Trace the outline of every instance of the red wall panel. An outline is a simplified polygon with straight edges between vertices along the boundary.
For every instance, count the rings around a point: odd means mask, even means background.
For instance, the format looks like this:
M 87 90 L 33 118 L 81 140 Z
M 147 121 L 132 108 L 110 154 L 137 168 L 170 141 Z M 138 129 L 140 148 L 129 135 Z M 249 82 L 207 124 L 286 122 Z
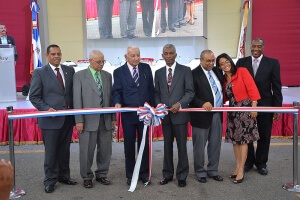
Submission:
M 281 66 L 281 74 L 282 84 L 285 86 L 300 86 L 300 0 L 288 0 L 284 1 L 280 0 L 253 0 L 253 12 L 252 37 L 254 38 L 259 37 L 264 39 L 265 43 L 265 50 L 264 54 L 267 56 L 279 59 Z
M 30 57 L 31 37 L 31 12 L 29 4 L 30 4 L 31 0 L 9 0 L 0 6 L 0 22 L 5 24 L 7 29 L 8 34 L 14 37 L 16 44 L 19 57 L 16 66 L 16 79 L 17 91 L 21 91 L 23 85 L 29 83 L 31 76 L 29 72 Z

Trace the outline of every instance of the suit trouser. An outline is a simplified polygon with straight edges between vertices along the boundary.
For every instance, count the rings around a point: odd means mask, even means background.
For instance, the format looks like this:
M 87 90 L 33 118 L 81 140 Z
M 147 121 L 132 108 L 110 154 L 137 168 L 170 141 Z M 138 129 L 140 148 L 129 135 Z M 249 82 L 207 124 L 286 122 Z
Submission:
M 173 6 L 174 2 L 173 1 L 175 0 L 161 0 L 161 28 L 164 28 L 164 30 L 167 26 L 168 25 L 169 28 L 174 28 L 174 24 L 173 15 L 172 16 L 173 12 Z M 166 3 L 168 3 L 168 24 L 167 25 L 166 15 Z
M 136 152 L 135 154 L 136 148 L 135 149 L 136 142 L 136 133 L 138 136 L 138 149 L 139 149 L 141 142 L 143 133 L 143 129 L 144 125 L 142 121 L 137 124 L 129 124 L 123 121 L 122 123 L 124 134 L 124 142 L 125 158 L 126 178 L 131 179 L 133 174 L 135 164 Z M 148 164 L 149 162 L 149 148 L 148 129 L 147 131 L 145 144 L 145 148 L 143 153 L 141 165 L 139 174 L 140 178 L 148 178 L 148 174 L 149 168 Z
M 220 155 L 222 135 L 222 126 L 221 117 L 220 113 L 214 113 L 213 116 L 211 127 L 207 129 L 198 128 L 196 127 L 192 127 L 193 152 L 194 156 L 194 166 L 195 174 L 197 178 L 206 177 L 207 175 L 214 176 L 218 175 L 218 168 Z M 207 143 L 207 149 L 208 159 L 207 170 L 205 170 L 205 149 Z
M 248 146 L 248 154 L 247 159 L 245 165 L 250 166 L 256 165 L 258 169 L 262 168 L 266 168 L 267 166 L 266 164 L 268 160 L 269 149 L 270 145 L 271 134 L 273 119 L 273 113 L 265 113 L 267 114 L 262 114 L 257 116 L 257 120 L 258 130 L 260 138 L 257 142 L 256 155 L 254 148 L 253 143 L 249 143 Z
M 131 35 L 135 35 L 136 24 L 137 18 L 137 14 L 136 10 L 137 6 L 136 0 L 122 0 L 124 1 L 120 2 L 120 27 L 121 37 L 126 37 Z
M 152 31 L 154 15 L 154 0 L 141 0 L 142 6 L 142 11 L 143 29 L 145 34 L 147 34 L 151 35 Z
M 106 130 L 104 119 L 104 115 L 100 115 L 99 127 L 97 131 L 84 131 L 79 134 L 80 159 L 80 174 L 84 180 L 92 180 L 94 177 L 93 171 L 91 169 L 93 163 L 94 153 L 97 144 L 97 148 L 96 159 L 97 169 L 95 173 L 96 178 L 101 178 L 106 177 L 108 172 L 112 153 L 112 145 L 111 140 L 112 134 L 111 130 Z
M 187 151 L 186 142 L 187 144 L 187 123 L 181 124 L 173 124 L 169 116 L 165 116 L 164 121 L 162 126 L 164 138 L 164 153 L 163 176 L 165 178 L 172 179 L 174 174 L 173 153 L 173 148 L 174 136 L 176 139 L 177 146 L 178 152 L 178 162 L 176 172 L 176 176 L 177 180 L 186 180 L 189 171 L 189 167 Z
M 70 160 L 70 145 L 73 128 L 73 119 L 72 121 L 73 116 L 66 116 L 65 121 L 61 129 L 42 129 L 42 133 L 45 150 L 44 170 L 45 174 L 44 185 L 53 185 L 60 179 L 70 179 L 70 170 L 69 166 Z
M 174 23 L 177 25 L 181 24 L 180 23 L 184 18 L 183 14 L 184 12 L 185 5 L 183 0 L 174 0 L 174 12 L 173 10 L 174 16 Z
M 99 0 L 95 1 L 97 2 L 98 17 L 98 21 L 100 34 L 100 38 L 113 38 L 112 31 L 112 18 L 113 0 Z

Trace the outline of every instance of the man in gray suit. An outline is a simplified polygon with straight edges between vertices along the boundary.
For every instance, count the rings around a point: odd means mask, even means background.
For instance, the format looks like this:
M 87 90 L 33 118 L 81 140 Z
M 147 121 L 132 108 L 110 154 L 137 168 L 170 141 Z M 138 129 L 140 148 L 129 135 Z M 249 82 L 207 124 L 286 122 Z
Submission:
M 136 0 L 119 0 L 120 2 L 120 27 L 121 37 L 123 38 L 127 38 L 132 39 L 137 37 L 135 34 L 137 18 L 137 11 L 136 13 L 137 4 Z
M 52 112 L 58 110 L 73 109 L 73 79 L 74 69 L 60 64 L 62 56 L 59 46 L 55 45 L 48 46 L 46 55 L 49 63 L 41 68 L 35 69 L 31 81 L 31 85 L 29 99 L 33 105 L 35 107 L 40 111 L 50 111 Z M 69 166 L 70 158 L 70 145 L 74 122 L 74 116 L 61 116 L 59 117 L 50 117 L 38 118 L 38 126 L 42 129 L 42 133 L 45 150 L 44 170 L 45 174 L 44 184 L 46 193 L 50 193 L 54 191 L 54 186 L 57 181 L 63 183 L 70 185 L 74 185 L 77 183 L 70 178 L 70 170 Z
M 96 157 L 97 169 L 95 172 L 96 180 L 102 184 L 108 185 L 112 182 L 107 177 L 107 175 L 109 168 L 112 151 L 111 136 L 112 138 L 112 128 L 115 123 L 115 115 L 109 114 L 97 114 L 93 115 L 75 115 L 76 127 L 79 134 L 80 160 L 80 172 L 84 181 L 82 185 L 86 188 L 93 188 L 93 182 L 94 174 L 91 168 L 93 163 L 94 153 L 97 144 L 97 153 Z M 103 70 L 102 69 L 105 63 L 104 57 L 103 53 L 97 50 L 93 50 L 89 55 L 90 66 L 86 69 L 75 73 L 73 82 L 74 96 L 74 108 L 94 108 L 111 107 L 112 105 L 111 97 L 112 85 L 112 78 L 111 74 Z
M 178 163 L 176 173 L 176 177 L 178 181 L 178 187 L 186 187 L 186 180 L 189 170 L 187 151 L 186 145 L 187 139 L 187 124 L 189 121 L 189 113 L 183 112 L 178 112 L 180 108 L 187 108 L 194 95 L 192 74 L 190 68 L 176 63 L 175 60 L 177 55 L 175 46 L 171 44 L 166 44 L 163 48 L 162 56 L 165 60 L 166 66 L 156 71 L 155 76 L 155 104 L 164 103 L 170 110 L 169 114 L 162 120 L 162 125 L 164 137 L 164 154 L 163 175 L 163 179 L 161 179 L 160 184 L 164 185 L 173 179 L 174 172 L 173 155 L 173 145 L 174 137 L 176 138 L 178 153 Z
M 218 112 L 191 112 L 192 137 L 193 141 L 194 165 L 195 174 L 199 182 L 203 183 L 207 182 L 207 176 L 217 181 L 223 181 L 223 178 L 219 175 L 218 170 L 221 146 L 222 128 L 222 113 Z M 195 91 L 195 96 L 189 106 L 193 108 L 203 108 L 207 111 L 211 111 L 215 107 L 221 107 L 223 104 L 222 100 L 221 73 L 215 66 L 214 68 L 215 56 L 211 50 L 203 50 L 200 56 L 200 65 L 192 71 Z M 208 160 L 207 169 L 205 169 L 205 149 L 207 143 L 207 148 Z

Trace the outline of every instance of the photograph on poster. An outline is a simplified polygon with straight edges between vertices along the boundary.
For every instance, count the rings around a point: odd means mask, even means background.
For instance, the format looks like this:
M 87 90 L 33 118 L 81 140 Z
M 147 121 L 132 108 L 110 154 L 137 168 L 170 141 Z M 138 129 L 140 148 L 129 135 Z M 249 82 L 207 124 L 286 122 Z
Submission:
M 199 36 L 203 36 L 203 0 L 85 0 L 87 39 L 102 39 L 125 38 L 134 39 L 132 38 L 178 37 Z

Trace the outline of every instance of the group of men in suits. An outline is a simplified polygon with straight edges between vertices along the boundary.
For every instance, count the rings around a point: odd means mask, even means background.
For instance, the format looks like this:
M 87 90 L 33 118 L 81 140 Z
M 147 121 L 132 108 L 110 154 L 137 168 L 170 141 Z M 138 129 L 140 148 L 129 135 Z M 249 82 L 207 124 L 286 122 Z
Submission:
M 166 66 L 156 71 L 154 83 L 150 66 L 140 62 L 140 49 L 135 46 L 129 46 L 125 55 L 126 63 L 114 71 L 114 82 L 112 86 L 112 76 L 102 69 L 105 62 L 103 53 L 97 50 L 92 50 L 89 56 L 90 67 L 74 74 L 74 69 L 60 64 L 62 54 L 58 45 L 50 45 L 47 49 L 47 56 L 49 63 L 43 67 L 35 70 L 32 79 L 29 99 L 36 108 L 41 111 L 52 111 L 76 108 L 97 108 L 114 106 L 118 108 L 143 106 L 146 101 L 152 106 L 162 103 L 166 105 L 170 112 L 162 120 L 162 125 L 164 137 L 164 146 L 163 177 L 159 183 L 164 185 L 171 181 L 174 175 L 173 150 L 173 143 L 175 137 L 178 150 L 178 161 L 176 171 L 176 177 L 179 187 L 185 187 L 189 169 L 186 142 L 187 144 L 187 123 L 191 121 L 193 142 L 194 168 L 196 177 L 199 182 L 207 183 L 207 176 L 217 181 L 224 181 L 218 171 L 221 145 L 222 123 L 222 114 L 215 112 L 209 112 L 215 107 L 219 107 L 213 87 L 210 78 L 214 79 L 219 91 L 221 91 L 221 72 L 214 67 L 215 57 L 211 50 L 203 50 L 200 56 L 200 65 L 193 70 L 176 62 L 177 55 L 175 45 L 168 44 L 163 47 L 162 56 L 166 62 Z M 75 123 L 79 134 L 80 158 L 80 173 L 83 179 L 83 186 L 87 188 L 93 188 L 93 177 L 102 184 L 108 185 L 112 182 L 107 178 L 112 150 L 111 141 L 111 132 L 115 122 L 115 114 L 99 114 L 95 115 L 83 115 L 69 116 L 39 118 L 38 123 L 42 131 L 45 148 L 45 158 L 44 165 L 45 175 L 44 184 L 46 193 L 53 192 L 56 181 L 74 186 L 77 182 L 71 179 L 69 166 L 72 129 Z M 247 68 L 253 76 L 262 97 L 257 104 L 263 106 L 281 106 L 282 100 L 279 61 L 274 59 L 263 56 L 264 44 L 262 38 L 253 39 L 251 48 L 252 56 L 240 59 L 237 64 Z M 249 144 L 249 153 L 244 171 L 250 170 L 255 164 L 260 174 L 264 175 L 268 174 L 267 165 L 272 123 L 279 118 L 279 114 L 265 113 L 258 116 L 258 127 L 260 138 L 255 155 L 253 144 Z M 137 136 L 137 149 L 140 147 L 144 125 L 139 119 L 135 112 L 122 113 L 122 123 L 124 134 L 125 167 L 126 171 L 127 185 L 131 184 L 135 164 L 136 140 Z M 150 184 L 149 175 L 149 166 L 148 135 L 145 150 L 143 154 L 139 177 L 143 183 Z M 207 112 L 192 113 L 178 112 L 182 108 L 204 108 Z M 94 173 L 91 169 L 94 153 L 97 145 L 97 153 L 96 157 L 97 169 Z M 259 65 L 253 74 L 252 59 L 259 59 Z M 205 167 L 205 149 L 206 145 L 208 157 L 207 167 Z

